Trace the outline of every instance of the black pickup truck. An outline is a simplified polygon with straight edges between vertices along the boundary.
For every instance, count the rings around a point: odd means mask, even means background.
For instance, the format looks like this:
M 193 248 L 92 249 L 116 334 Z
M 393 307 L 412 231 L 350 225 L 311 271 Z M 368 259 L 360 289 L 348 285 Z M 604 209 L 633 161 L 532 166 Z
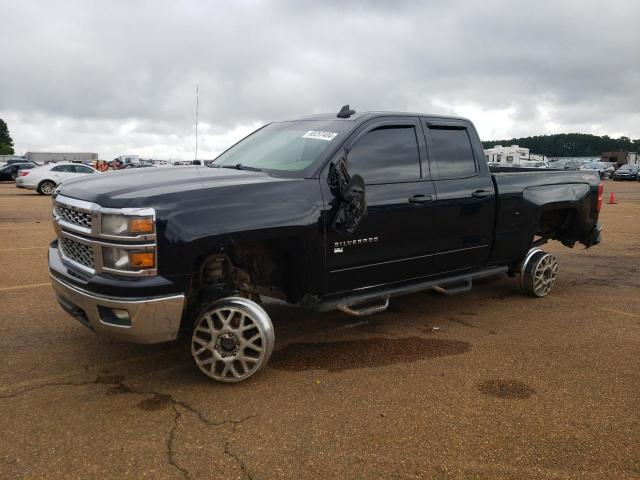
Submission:
M 588 247 L 600 242 L 599 212 L 602 201 L 602 186 L 596 172 L 510 169 L 489 171 L 475 127 L 467 119 L 407 113 L 359 113 L 344 107 L 339 113 L 313 116 L 265 125 L 227 150 L 208 166 L 149 169 L 117 172 L 64 182 L 53 193 L 53 218 L 58 238 L 51 243 L 48 256 L 50 275 L 59 302 L 66 311 L 98 333 L 133 342 L 156 343 L 187 337 L 196 366 L 212 379 L 231 382 L 246 379 L 266 364 L 274 346 L 274 328 L 260 301 L 268 297 L 319 310 L 338 309 L 353 316 L 385 311 L 392 296 L 430 288 L 449 294 L 470 290 L 474 279 L 502 274 L 516 275 L 524 291 L 541 298 L 549 293 L 558 275 L 557 259 L 537 248 L 549 240 L 557 240 L 571 248 L 576 242 Z

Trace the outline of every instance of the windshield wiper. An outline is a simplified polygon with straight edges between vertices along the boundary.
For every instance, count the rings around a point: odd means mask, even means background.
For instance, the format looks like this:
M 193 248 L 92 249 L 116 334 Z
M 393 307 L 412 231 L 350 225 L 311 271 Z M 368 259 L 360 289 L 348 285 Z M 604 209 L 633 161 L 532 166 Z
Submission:
M 240 170 L 252 171 L 256 171 L 258 172 L 263 170 L 261 168 L 249 166 L 238 163 L 239 164 L 231 165 L 217 165 L 213 164 L 210 166 L 217 168 L 226 168 Z

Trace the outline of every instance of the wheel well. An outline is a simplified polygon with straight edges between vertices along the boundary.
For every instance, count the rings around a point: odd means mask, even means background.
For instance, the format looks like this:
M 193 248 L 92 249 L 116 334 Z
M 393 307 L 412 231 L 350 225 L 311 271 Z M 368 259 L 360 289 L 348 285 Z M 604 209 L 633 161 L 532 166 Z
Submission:
M 562 233 L 572 222 L 575 216 L 575 209 L 568 208 L 545 211 L 540 215 L 537 226 L 536 235 L 548 238 L 558 238 Z
M 295 302 L 301 299 L 307 289 L 308 281 L 303 265 L 303 242 L 295 238 L 280 239 L 255 242 L 239 242 L 232 245 L 221 247 L 198 258 L 194 267 L 193 285 L 195 292 L 201 296 L 214 298 L 239 292 L 248 297 L 260 295 L 265 295 L 284 299 L 290 302 Z

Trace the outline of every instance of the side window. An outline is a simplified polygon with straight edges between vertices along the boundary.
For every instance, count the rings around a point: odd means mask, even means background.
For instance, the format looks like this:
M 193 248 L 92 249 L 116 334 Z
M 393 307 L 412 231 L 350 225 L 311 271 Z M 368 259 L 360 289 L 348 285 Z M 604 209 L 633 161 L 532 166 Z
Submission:
M 431 139 L 433 144 L 433 149 L 437 164 L 438 178 L 443 179 L 465 178 L 475 175 L 477 171 L 476 164 L 472 149 L 471 143 L 466 129 L 438 128 L 430 128 Z M 500 161 L 500 155 L 497 160 Z
M 420 167 L 417 138 L 414 126 L 396 125 L 376 128 L 358 139 L 349 151 L 348 158 L 349 174 L 361 174 L 366 184 L 392 183 L 416 180 L 420 180 Z
M 86 174 L 93 173 L 93 170 L 85 166 L 79 165 L 74 166 L 75 173 L 81 173 Z
M 73 165 L 60 165 L 55 167 L 54 168 L 53 166 L 52 171 L 59 172 L 67 172 L 67 173 L 76 171 L 75 170 Z

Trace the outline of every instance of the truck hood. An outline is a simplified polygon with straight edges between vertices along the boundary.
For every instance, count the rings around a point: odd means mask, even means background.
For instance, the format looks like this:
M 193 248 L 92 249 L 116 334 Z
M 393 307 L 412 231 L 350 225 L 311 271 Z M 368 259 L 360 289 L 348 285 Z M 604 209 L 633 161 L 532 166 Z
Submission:
M 112 172 L 98 173 L 63 182 L 58 192 L 66 196 L 96 203 L 105 207 L 119 208 L 157 205 L 175 200 L 177 195 L 191 191 L 191 197 L 198 196 L 198 191 L 206 192 L 214 187 L 227 187 L 250 184 L 286 181 L 287 180 L 270 176 L 263 172 L 259 172 L 220 168 L 198 167 L 173 167 L 163 168 L 153 168 L 135 169 Z

